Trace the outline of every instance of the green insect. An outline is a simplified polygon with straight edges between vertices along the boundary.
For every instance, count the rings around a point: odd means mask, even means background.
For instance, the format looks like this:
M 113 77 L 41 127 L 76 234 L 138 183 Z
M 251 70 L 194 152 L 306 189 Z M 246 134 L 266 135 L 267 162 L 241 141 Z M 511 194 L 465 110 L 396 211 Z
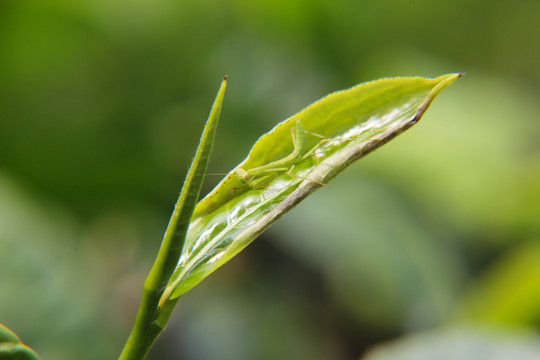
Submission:
M 295 120 L 295 126 L 290 128 L 294 150 L 287 156 L 283 158 L 266 164 L 246 170 L 240 167 L 235 170 L 235 174 L 239 177 L 243 184 L 247 184 L 250 188 L 257 189 L 264 188 L 268 182 L 280 173 L 285 171 L 290 175 L 296 164 L 305 160 L 309 157 L 322 145 L 326 142 L 338 140 L 349 141 L 355 140 L 352 138 L 337 138 L 330 139 L 318 134 L 305 130 L 301 120 Z M 306 133 L 316 137 L 323 138 L 318 143 L 305 153 L 304 152 L 306 145 Z

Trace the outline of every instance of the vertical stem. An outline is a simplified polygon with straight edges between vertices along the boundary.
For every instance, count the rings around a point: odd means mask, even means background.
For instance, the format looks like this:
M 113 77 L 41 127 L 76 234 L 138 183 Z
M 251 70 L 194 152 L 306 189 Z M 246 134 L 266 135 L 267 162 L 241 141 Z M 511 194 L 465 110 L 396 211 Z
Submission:
M 145 358 L 154 343 L 166 326 L 178 301 L 178 298 L 168 301 L 164 307 L 159 308 L 159 302 L 165 288 L 178 263 L 192 215 L 197 202 L 206 170 L 216 131 L 227 82 L 227 77 L 225 77 L 218 92 L 204 129 L 195 155 L 185 180 L 180 194 L 171 217 L 156 259 L 151 270 L 146 279 L 143 290 L 141 302 L 133 329 L 120 355 L 119 360 L 141 360 Z
M 118 360 L 135 360 L 144 359 L 157 338 L 163 330 L 163 328 L 154 322 L 157 310 L 157 303 L 161 295 L 160 291 L 144 289 L 141 302 L 133 329 L 121 354 Z
M 141 360 L 145 358 L 156 340 L 165 328 L 172 314 L 174 308 L 179 298 L 169 302 L 168 307 L 158 310 L 157 306 L 162 292 L 153 290 L 144 289 L 143 295 L 136 319 L 134 327 L 118 360 Z M 160 311 L 160 322 L 156 321 L 158 315 Z

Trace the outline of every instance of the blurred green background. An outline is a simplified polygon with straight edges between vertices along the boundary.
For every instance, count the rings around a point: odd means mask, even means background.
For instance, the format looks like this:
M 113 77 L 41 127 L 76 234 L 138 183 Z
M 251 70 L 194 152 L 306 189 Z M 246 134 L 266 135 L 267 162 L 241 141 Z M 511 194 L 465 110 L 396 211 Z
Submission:
M 131 0 L 30 1 L 0 0 L 0 321 L 15 331 L 45 359 L 113 359 L 119 354 L 134 320 L 144 278 L 149 270 L 221 78 L 228 73 L 230 81 L 209 172 L 226 172 L 243 159 L 254 141 L 276 124 L 327 93 L 376 78 L 399 75 L 437 76 L 445 73 L 466 71 L 468 75 L 443 92 L 418 126 L 355 165 L 328 187 L 313 195 L 247 249 L 183 298 L 169 327 L 152 352 L 150 359 L 224 360 L 233 359 L 446 359 L 485 359 L 508 355 L 500 359 L 537 359 L 540 353 L 537 332 L 540 322 L 540 0 L 497 1 L 477 0 L 406 1 L 300 0 L 227 1 Z M 208 177 L 204 193 L 217 183 L 219 177 Z

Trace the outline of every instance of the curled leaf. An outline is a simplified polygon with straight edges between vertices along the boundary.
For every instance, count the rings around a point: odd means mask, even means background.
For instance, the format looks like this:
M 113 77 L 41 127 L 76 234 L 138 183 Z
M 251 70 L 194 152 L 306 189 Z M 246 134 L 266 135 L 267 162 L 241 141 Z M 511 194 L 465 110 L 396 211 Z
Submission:
M 281 123 L 257 140 L 246 159 L 228 174 L 196 207 L 179 263 L 163 295 L 161 303 L 185 293 L 216 269 L 229 260 L 284 214 L 317 189 L 326 184 L 353 162 L 394 138 L 417 123 L 435 97 L 462 74 L 449 74 L 433 79 L 418 77 L 387 78 L 360 84 L 351 88 L 333 93 L 317 101 Z

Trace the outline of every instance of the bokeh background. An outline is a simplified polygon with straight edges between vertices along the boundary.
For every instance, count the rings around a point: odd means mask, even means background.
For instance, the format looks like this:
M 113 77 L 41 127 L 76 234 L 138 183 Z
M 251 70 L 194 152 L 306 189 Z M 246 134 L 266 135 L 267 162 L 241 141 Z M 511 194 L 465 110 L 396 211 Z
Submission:
M 238 256 L 183 297 L 168 329 L 152 351 L 150 359 L 224 360 L 265 359 L 467 359 L 538 359 L 540 350 L 537 333 L 540 316 L 540 0 L 408 0 L 260 0 L 116 0 L 42 1 L 0 0 L 0 321 L 15 331 L 45 359 L 113 359 L 119 354 L 133 322 L 144 279 L 151 265 L 212 102 L 224 74 L 231 77 L 209 171 L 225 173 L 244 158 L 253 142 L 277 123 L 327 93 L 368 80 L 395 75 L 436 76 L 451 72 L 469 73 L 442 93 L 418 126 L 351 167 L 343 175 L 300 205 Z M 203 192 L 210 190 L 220 178 L 209 176 Z

